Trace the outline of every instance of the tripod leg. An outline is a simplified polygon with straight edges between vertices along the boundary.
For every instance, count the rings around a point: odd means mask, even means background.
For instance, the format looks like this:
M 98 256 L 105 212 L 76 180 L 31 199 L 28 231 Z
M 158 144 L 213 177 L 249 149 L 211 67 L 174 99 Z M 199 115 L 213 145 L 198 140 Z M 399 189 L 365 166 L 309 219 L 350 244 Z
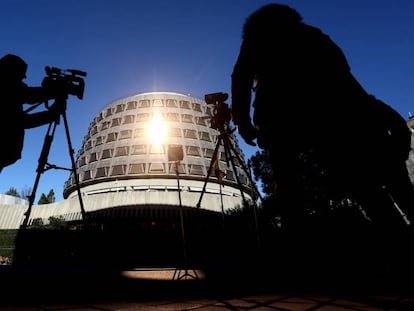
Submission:
M 243 170 L 246 174 L 248 177 L 253 190 L 255 190 L 253 192 L 262 202 L 263 200 L 263 199 L 256 185 L 253 181 L 253 180 L 250 169 L 249 169 L 236 151 L 233 145 L 229 142 L 229 145 L 232 151 L 233 151 L 233 155 L 235 155 Z
M 26 229 L 28 224 L 29 220 L 37 189 L 40 179 L 41 174 L 45 171 L 45 169 L 47 162 L 49 153 L 53 139 L 57 123 L 53 121 L 49 124 L 47 132 L 44 139 L 44 142 L 41 153 L 38 160 L 37 174 L 31 194 L 29 197 L 29 205 L 27 210 L 25 213 L 25 218 L 21 226 L 22 229 Z
M 222 141 L 222 135 L 218 135 L 218 140 L 216 144 L 215 149 L 213 153 L 212 158 L 203 187 L 199 200 L 196 206 L 198 208 L 200 208 L 202 199 L 207 185 L 208 180 L 211 175 L 212 170 L 214 165 L 214 161 L 218 161 L 217 155 L 218 157 L 218 152 L 220 145 Z
M 85 221 L 86 217 L 86 214 L 80 189 L 79 178 L 79 177 L 77 173 L 76 164 L 74 158 L 74 149 L 73 149 L 70 137 L 68 124 L 66 116 L 66 112 L 63 112 L 62 115 L 64 123 L 65 131 L 68 145 L 72 168 L 72 172 L 74 176 L 77 189 L 78 198 L 79 200 L 82 217 Z
M 181 191 L 179 173 L 179 167 L 180 163 L 179 161 L 175 161 L 175 165 L 177 182 L 177 188 L 179 200 L 179 210 L 181 231 L 183 250 L 184 270 L 184 274 L 180 276 L 180 270 L 179 272 L 177 267 L 176 271 L 175 271 L 173 276 L 173 280 L 176 279 L 178 280 L 187 278 L 188 277 L 196 278 L 198 277 L 196 273 L 194 271 L 195 275 L 194 276 L 189 273 L 188 270 L 188 262 L 187 243 L 185 231 L 184 217 L 183 210 L 181 195 Z
M 392 203 L 392 204 L 399 214 L 403 220 L 405 224 L 405 225 L 409 226 L 411 225 L 411 221 L 409 220 L 407 216 L 396 201 L 391 193 L 384 184 L 382 187 L 382 188 L 386 193 L 386 194 Z
M 248 177 L 250 181 L 251 185 L 255 185 L 252 180 L 250 172 L 242 160 L 237 153 L 227 136 L 225 136 L 223 140 L 224 142 L 224 146 L 226 153 L 227 161 L 230 160 L 236 179 L 238 185 L 241 193 L 244 204 L 247 206 L 247 201 L 242 190 L 242 186 L 241 182 L 237 173 L 237 169 L 235 164 L 233 155 L 236 156 L 239 163 Z M 257 208 L 258 210 L 257 204 L 255 198 L 253 198 L 253 208 L 255 225 L 257 246 L 259 247 L 260 243 L 259 230 L 257 215 Z M 261 197 L 256 187 L 255 186 L 253 193 L 255 192 L 261 199 Z

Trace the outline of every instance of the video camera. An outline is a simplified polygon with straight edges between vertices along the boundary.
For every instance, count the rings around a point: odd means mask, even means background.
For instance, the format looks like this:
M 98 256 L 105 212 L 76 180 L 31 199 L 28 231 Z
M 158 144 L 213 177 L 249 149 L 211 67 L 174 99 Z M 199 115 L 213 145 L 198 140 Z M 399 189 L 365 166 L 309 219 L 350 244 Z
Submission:
M 229 123 L 231 119 L 231 112 L 229 106 L 225 102 L 228 98 L 228 93 L 216 92 L 218 93 L 205 94 L 205 100 L 208 105 L 214 105 L 212 112 L 211 127 L 215 129 L 223 129 L 225 125 Z
M 63 70 L 59 68 L 46 66 L 45 69 L 47 76 L 43 79 L 42 83 L 42 87 L 48 88 L 55 94 L 66 97 L 70 94 L 77 96 L 81 100 L 83 99 L 85 84 L 84 79 L 81 77 L 86 77 L 87 73 L 83 71 L 73 69 L 69 69 Z

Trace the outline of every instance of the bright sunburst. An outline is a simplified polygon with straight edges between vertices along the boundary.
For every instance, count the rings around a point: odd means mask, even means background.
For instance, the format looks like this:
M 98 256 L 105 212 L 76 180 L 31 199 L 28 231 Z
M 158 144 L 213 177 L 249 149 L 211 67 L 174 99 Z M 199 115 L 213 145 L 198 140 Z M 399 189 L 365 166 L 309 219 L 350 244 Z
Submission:
M 168 130 L 166 124 L 163 120 L 162 115 L 159 113 L 155 113 L 152 119 L 148 124 L 147 129 L 147 136 L 151 141 L 154 144 L 160 144 L 164 142 L 167 136 L 167 132 Z

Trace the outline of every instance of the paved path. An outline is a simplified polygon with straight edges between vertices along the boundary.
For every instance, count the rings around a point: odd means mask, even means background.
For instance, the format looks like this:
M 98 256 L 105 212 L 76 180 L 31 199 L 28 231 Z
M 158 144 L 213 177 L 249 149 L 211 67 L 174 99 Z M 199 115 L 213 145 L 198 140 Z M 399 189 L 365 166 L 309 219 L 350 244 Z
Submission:
M 170 269 L 162 270 L 131 270 L 119 272 L 96 271 L 77 269 L 73 270 L 47 267 L 43 269 L 31 268 L 16 269 L 4 268 L 0 274 L 2 288 L 0 292 L 0 310 L 41 311 L 86 311 L 91 310 L 114 311 L 155 310 L 164 311 L 187 310 L 207 311 L 248 310 L 263 311 L 278 310 L 327 311 L 356 310 L 366 311 L 371 310 L 414 310 L 414 292 L 409 276 L 384 275 L 356 278 L 352 276 L 320 276 L 316 273 L 308 274 L 304 273 L 280 275 L 264 271 L 245 275 L 240 273 L 208 279 L 202 272 L 190 270 L 186 271 Z

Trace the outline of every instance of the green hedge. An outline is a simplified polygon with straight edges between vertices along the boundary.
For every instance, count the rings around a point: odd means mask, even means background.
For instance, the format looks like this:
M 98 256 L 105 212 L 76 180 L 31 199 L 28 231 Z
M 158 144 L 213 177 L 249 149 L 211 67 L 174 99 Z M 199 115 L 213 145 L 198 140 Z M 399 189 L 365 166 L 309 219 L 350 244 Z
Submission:
M 15 240 L 18 230 L 16 229 L 10 229 L 6 230 L 0 230 L 0 256 L 10 257 L 10 260 L 13 256 L 14 251 L 15 247 Z

